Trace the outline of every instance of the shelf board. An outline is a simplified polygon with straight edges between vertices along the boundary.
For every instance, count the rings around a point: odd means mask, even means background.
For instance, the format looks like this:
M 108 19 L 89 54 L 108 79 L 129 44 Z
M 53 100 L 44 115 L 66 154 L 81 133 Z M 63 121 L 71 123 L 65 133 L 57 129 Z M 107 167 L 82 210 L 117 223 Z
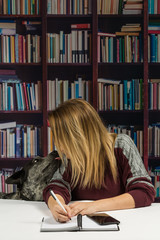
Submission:
M 154 203 L 160 203 L 160 197 L 156 197 Z
M 98 18 L 128 18 L 126 19 L 131 18 L 133 19 L 134 18 L 143 18 L 143 14 L 98 14 Z
M 102 114 L 105 113 L 103 114 L 107 113 L 112 114 L 110 113 L 116 114 L 114 113 L 118 114 L 129 113 L 137 113 L 135 114 L 140 113 L 144 112 L 142 111 L 144 110 L 107 110 L 105 111 L 100 111 L 98 112 Z
M 31 110 L 25 111 L 27 110 L 23 111 L 17 111 L 19 110 L 11 111 L 2 111 L 1 109 L 0 114 L 42 114 L 42 111 L 40 110 Z
M 15 158 L 8 158 L 4 157 L 6 158 L 0 158 L 0 162 L 7 161 L 29 161 L 33 159 L 35 157 L 31 157 L 29 158 L 30 157 L 24 158 L 25 157 Z
M 0 19 L 8 19 L 8 18 L 12 19 L 23 18 L 24 19 L 28 18 L 32 19 L 30 18 L 34 19 L 38 19 L 42 17 L 41 15 L 26 15 L 18 14 L 20 15 L 15 14 L 17 15 L 11 15 L 7 14 L 3 15 L 5 14 L 0 14 Z
M 156 161 L 160 161 L 160 156 L 158 157 L 153 156 L 149 156 L 148 159 L 152 161 L 152 160 Z
M 57 67 L 74 67 L 72 66 L 81 67 L 90 67 L 93 65 L 90 63 L 47 63 L 48 66 Z
M 108 66 L 106 65 L 110 66 L 108 65 L 115 66 L 128 66 L 126 67 L 131 66 L 136 67 L 134 66 L 138 67 L 136 66 L 141 66 L 144 64 L 142 63 L 129 63 L 123 62 L 125 63 L 98 63 L 98 66 Z
M 35 66 L 33 67 L 37 66 L 41 66 L 43 64 L 41 63 L 0 63 L 0 66 L 28 66 L 26 67 L 31 66 Z
M 84 18 L 82 19 L 87 18 L 91 18 L 92 16 L 92 14 L 87 15 L 83 14 L 48 14 L 47 16 L 48 20 L 50 18 Z

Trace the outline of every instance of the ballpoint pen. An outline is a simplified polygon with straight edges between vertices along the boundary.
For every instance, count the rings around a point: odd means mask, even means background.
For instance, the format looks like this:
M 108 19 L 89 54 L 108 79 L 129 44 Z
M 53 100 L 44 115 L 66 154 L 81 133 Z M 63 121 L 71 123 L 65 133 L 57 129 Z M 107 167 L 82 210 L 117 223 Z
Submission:
M 50 194 L 59 205 L 64 211 L 64 212 L 68 214 L 66 210 L 62 204 L 57 197 L 53 191 L 54 190 L 49 189 L 51 190 L 49 190 Z M 71 221 L 71 218 L 70 219 Z

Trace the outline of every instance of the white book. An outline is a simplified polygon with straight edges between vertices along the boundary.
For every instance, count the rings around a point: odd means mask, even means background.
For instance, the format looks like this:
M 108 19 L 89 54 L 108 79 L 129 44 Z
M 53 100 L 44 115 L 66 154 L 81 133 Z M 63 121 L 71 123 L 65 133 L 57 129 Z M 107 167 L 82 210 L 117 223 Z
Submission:
M 5 129 L 11 128 L 15 128 L 16 126 L 16 122 L 14 121 L 10 121 L 12 122 L 0 122 L 0 130 Z
M 98 78 L 97 81 L 98 82 L 109 84 L 114 84 L 112 85 L 119 84 L 120 84 L 121 80 L 115 80 L 102 78 Z

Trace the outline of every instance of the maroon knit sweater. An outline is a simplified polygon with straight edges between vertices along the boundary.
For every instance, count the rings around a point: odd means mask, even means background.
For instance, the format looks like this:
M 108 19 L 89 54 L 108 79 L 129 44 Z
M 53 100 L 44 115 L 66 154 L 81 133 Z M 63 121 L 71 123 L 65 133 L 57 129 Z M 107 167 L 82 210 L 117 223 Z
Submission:
M 79 184 L 73 189 L 71 186 L 71 170 L 69 160 L 67 163 L 65 168 L 64 164 L 54 175 L 49 185 L 44 189 L 43 194 L 44 201 L 48 204 L 49 193 L 49 189 L 51 189 L 57 194 L 61 195 L 67 205 L 70 201 L 79 200 L 95 200 L 104 199 L 117 196 L 124 193 L 129 193 L 133 198 L 135 202 L 135 207 L 149 206 L 154 200 L 155 195 L 155 191 L 150 178 L 145 168 L 137 148 L 134 143 L 130 137 L 124 134 L 119 134 L 116 139 L 114 151 L 117 162 L 118 170 L 118 178 L 116 184 L 113 180 L 112 176 L 106 170 L 105 181 L 107 187 L 103 186 L 99 189 L 93 188 L 95 187 L 82 189 Z

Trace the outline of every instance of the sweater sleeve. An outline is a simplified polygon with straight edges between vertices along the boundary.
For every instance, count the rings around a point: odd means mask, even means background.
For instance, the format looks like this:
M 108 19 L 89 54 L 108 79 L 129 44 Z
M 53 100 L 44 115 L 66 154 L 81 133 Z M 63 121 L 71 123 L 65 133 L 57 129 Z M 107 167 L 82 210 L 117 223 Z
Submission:
M 154 187 L 151 182 L 151 179 L 148 174 L 145 168 L 142 160 L 138 150 L 136 146 L 130 137 L 124 134 L 119 134 L 116 141 L 115 148 L 115 153 L 119 170 L 123 184 L 125 187 L 125 192 L 129 193 L 133 198 L 135 202 L 135 207 L 142 207 L 151 205 L 151 204 L 154 200 L 155 196 L 155 192 Z
M 48 203 L 48 199 L 50 195 L 49 190 L 49 189 L 53 190 L 55 194 L 58 194 L 62 196 L 66 204 L 68 204 L 71 200 L 71 189 L 70 185 L 71 177 L 70 170 L 68 162 L 67 164 L 62 164 L 60 168 L 57 170 L 53 176 L 53 177 L 50 182 L 45 188 L 43 191 L 43 198 L 47 205 Z

